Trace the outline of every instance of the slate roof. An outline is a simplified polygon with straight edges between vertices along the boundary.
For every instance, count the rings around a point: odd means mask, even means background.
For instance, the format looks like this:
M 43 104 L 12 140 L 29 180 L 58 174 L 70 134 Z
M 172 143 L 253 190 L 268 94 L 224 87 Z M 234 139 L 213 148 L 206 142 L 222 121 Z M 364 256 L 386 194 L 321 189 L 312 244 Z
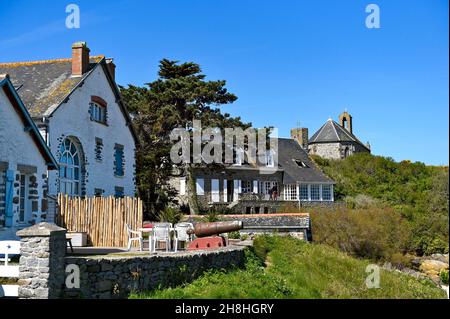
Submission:
M 321 172 L 314 162 L 309 157 L 305 150 L 300 146 L 296 140 L 285 138 L 278 138 L 278 159 L 279 165 L 284 170 L 283 179 L 283 184 L 290 184 L 298 182 L 301 183 L 334 183 L 334 181 Z M 296 162 L 296 160 L 304 163 L 308 167 L 300 167 Z
M 24 125 L 24 129 L 29 131 L 33 140 L 37 146 L 46 162 L 49 169 L 56 169 L 58 166 L 56 161 L 48 147 L 42 137 L 36 125 L 30 116 L 25 106 L 16 91 L 8 75 L 6 74 L 0 74 L 0 89 L 3 89 L 5 93 L 11 104 L 19 115 Z M 2 107 L 4 105 L 0 105 Z
M 348 131 L 340 125 L 331 119 L 329 119 L 308 141 L 309 144 L 322 143 L 345 142 L 352 142 L 357 143 L 366 148 L 368 147 L 362 143 L 357 137 Z
M 94 68 L 103 58 L 103 56 L 90 57 L 90 66 L 87 72 L 81 77 L 72 77 L 72 59 L 60 59 L 28 62 L 0 63 L 0 73 L 8 73 L 13 84 L 32 117 L 40 117 L 48 115 L 75 89 L 80 82 L 89 75 Z
M 80 77 L 72 77 L 72 58 L 25 62 L 0 63 L 0 74 L 5 73 L 9 74 L 12 83 L 32 118 L 37 119 L 51 115 L 62 103 L 66 101 L 73 91 L 78 87 L 82 85 L 84 80 L 91 74 L 96 67 L 103 67 L 116 97 L 116 100 L 126 120 L 128 126 L 136 143 L 138 143 L 137 136 L 131 123 L 131 119 L 127 110 L 123 103 L 117 86 L 107 70 L 105 57 L 101 55 L 90 57 L 90 65 L 87 71 Z

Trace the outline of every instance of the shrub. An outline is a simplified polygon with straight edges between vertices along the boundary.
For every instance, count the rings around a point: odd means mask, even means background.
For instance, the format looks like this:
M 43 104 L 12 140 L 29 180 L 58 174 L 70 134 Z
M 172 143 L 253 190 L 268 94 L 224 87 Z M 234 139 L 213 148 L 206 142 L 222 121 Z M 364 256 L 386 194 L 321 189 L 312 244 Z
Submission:
M 234 231 L 229 233 L 228 234 L 228 238 L 231 239 L 240 239 L 240 232 L 238 231 Z
M 178 223 L 181 219 L 183 215 L 179 209 L 172 207 L 166 207 L 165 209 L 158 214 L 158 220 L 161 222 L 168 222 L 174 224 Z
M 329 208 L 315 209 L 311 214 L 312 233 L 313 241 L 319 243 L 323 243 L 337 248 L 349 254 L 357 257 L 368 258 L 374 260 L 384 260 L 391 261 L 395 263 L 403 263 L 408 260 L 400 258 L 400 255 L 404 255 L 408 250 L 408 246 L 411 234 L 408 223 L 403 219 L 399 213 L 388 207 L 373 207 L 365 209 L 349 209 L 344 207 L 334 208 Z
M 447 285 L 449 284 L 449 271 L 447 270 L 441 270 L 440 275 L 440 277 L 442 284 Z

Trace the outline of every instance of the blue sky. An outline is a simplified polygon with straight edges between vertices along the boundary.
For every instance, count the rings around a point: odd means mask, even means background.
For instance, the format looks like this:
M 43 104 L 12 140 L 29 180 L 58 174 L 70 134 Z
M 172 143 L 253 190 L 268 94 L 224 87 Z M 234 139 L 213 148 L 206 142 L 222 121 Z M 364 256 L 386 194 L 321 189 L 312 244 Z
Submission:
M 221 109 L 261 127 L 271 125 L 279 128 L 279 135 L 287 137 L 290 129 L 299 123 L 309 128 L 311 136 L 330 116 L 337 121 L 338 114 L 346 108 L 353 116 L 354 133 L 364 142 L 369 141 L 374 154 L 438 165 L 448 165 L 449 143 L 448 0 L 392 1 L 367 0 L 267 1 L 260 0 L 108 1 L 45 1 L 45 5 L 38 1 L 0 0 L 0 62 L 5 62 L 70 57 L 70 45 L 76 41 L 87 41 L 92 54 L 103 54 L 116 59 L 118 84 L 141 84 L 155 80 L 159 60 L 165 58 L 199 63 L 209 79 L 226 79 L 229 90 L 239 97 L 238 101 Z M 376 3 L 381 9 L 381 29 L 369 29 L 365 27 L 366 5 Z M 65 7 L 72 2 L 80 6 L 81 13 L 81 29 L 67 29 Z

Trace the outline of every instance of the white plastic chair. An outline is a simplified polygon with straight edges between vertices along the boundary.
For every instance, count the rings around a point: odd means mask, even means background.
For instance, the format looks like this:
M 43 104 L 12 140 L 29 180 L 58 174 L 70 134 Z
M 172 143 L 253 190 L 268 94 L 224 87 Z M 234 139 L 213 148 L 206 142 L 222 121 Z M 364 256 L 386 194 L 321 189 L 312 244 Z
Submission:
M 20 255 L 20 241 L 0 241 L 0 255 L 4 255 L 4 258 L 0 258 L 0 261 L 4 261 L 4 266 L 8 266 L 8 262 L 10 261 L 10 255 Z
M 133 231 L 130 226 L 130 225 L 127 224 L 128 241 L 128 245 L 127 250 L 130 251 L 132 244 L 133 241 L 138 241 L 139 243 L 140 251 L 142 251 L 143 245 L 143 239 L 142 235 L 140 231 Z M 133 235 L 137 235 L 138 236 L 133 236 Z
M 157 242 L 165 242 L 166 246 L 166 252 L 170 251 L 169 250 L 170 244 L 170 232 L 171 224 L 169 223 L 159 223 L 153 225 L 153 242 L 152 240 L 153 247 L 152 251 L 155 252 L 156 250 L 156 246 Z
M 174 251 L 177 252 L 178 246 L 178 242 L 186 242 L 186 245 L 190 240 L 191 242 L 191 235 L 187 233 L 189 229 L 193 229 L 194 228 L 192 223 L 179 223 L 174 226 L 175 234 Z

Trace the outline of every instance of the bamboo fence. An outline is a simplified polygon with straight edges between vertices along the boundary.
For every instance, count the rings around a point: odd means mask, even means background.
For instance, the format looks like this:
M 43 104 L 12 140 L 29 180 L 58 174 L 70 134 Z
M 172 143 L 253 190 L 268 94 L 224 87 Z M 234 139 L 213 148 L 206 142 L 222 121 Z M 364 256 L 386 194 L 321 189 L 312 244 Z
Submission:
M 128 236 L 126 227 L 127 223 L 135 231 L 142 226 L 143 210 L 142 200 L 138 198 L 126 197 L 122 198 L 106 197 L 70 197 L 65 194 L 58 194 L 58 209 L 56 219 L 56 223 L 60 226 L 66 228 L 68 232 L 86 232 L 89 244 L 95 247 L 126 247 L 128 242 Z

